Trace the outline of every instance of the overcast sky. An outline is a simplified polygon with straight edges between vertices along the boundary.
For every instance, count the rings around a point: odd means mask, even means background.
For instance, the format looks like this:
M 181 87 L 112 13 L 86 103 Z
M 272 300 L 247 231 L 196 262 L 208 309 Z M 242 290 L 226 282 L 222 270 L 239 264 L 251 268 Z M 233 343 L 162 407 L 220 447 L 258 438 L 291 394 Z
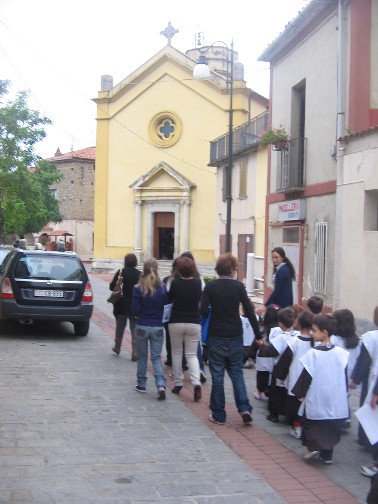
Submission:
M 47 138 L 36 147 L 37 153 L 44 157 L 52 157 L 59 146 L 62 153 L 95 145 L 96 107 L 91 99 L 97 97 L 102 74 L 111 74 L 115 85 L 122 80 L 165 46 L 168 40 L 160 34 L 171 21 L 173 27 L 180 31 L 172 38 L 172 46 L 183 52 L 194 47 L 196 32 L 203 32 L 207 45 L 220 40 L 228 44 L 234 39 L 234 48 L 245 67 L 245 77 L 248 87 L 267 97 L 269 93 L 269 64 L 256 62 L 259 55 L 283 30 L 286 24 L 290 21 L 308 4 L 310 0 L 242 0 L 238 2 L 222 2 L 210 0 L 193 0 L 186 2 L 179 0 L 167 0 L 160 2 L 153 0 L 115 0 L 107 2 L 96 0 L 0 0 L 0 79 L 9 79 L 12 84 L 11 91 L 30 90 L 29 106 L 52 120 L 54 125 L 47 129 Z

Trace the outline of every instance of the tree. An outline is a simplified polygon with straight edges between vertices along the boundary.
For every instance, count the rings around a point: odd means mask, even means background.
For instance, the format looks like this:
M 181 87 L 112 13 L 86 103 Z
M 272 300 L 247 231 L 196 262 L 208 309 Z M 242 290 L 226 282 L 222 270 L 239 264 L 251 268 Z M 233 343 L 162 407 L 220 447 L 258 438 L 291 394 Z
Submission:
M 8 93 L 9 81 L 0 81 L 0 224 L 0 236 L 1 242 L 4 234 L 15 233 L 21 235 L 32 232 L 37 232 L 50 221 L 58 222 L 62 220 L 59 210 L 59 205 L 50 190 L 50 186 L 61 180 L 62 176 L 56 168 L 55 163 L 42 160 L 35 152 L 35 145 L 47 135 L 43 126 L 51 124 L 50 119 L 40 116 L 39 112 L 28 109 L 27 103 L 28 93 L 24 91 L 18 93 L 14 101 L 3 102 L 4 96 Z

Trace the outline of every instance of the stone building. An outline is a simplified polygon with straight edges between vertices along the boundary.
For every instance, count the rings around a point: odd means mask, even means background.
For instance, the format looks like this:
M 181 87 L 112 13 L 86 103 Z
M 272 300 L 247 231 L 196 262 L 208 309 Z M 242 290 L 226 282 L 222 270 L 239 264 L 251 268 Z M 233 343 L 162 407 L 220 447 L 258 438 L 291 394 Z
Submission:
M 57 168 L 63 175 L 63 179 L 51 188 L 55 196 L 58 200 L 61 214 L 63 218 L 62 222 L 56 223 L 50 222 L 44 231 L 55 231 L 63 230 L 73 235 L 73 249 L 82 259 L 87 260 L 93 257 L 94 206 L 95 153 L 96 155 L 96 147 L 89 147 L 83 149 L 61 154 L 59 147 L 55 155 L 48 160 L 55 162 Z

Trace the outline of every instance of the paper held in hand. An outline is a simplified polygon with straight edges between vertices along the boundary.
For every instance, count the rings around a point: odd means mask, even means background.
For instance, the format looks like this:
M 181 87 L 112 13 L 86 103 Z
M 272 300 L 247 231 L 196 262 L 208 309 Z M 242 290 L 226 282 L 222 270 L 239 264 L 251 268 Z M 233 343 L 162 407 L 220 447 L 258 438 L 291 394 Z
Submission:
M 169 303 L 171 304 L 164 305 L 163 315 L 162 320 L 163 323 L 165 323 L 169 322 L 173 305 L 173 303 Z
M 367 436 L 369 440 L 372 445 L 378 442 L 378 406 L 374 409 L 367 403 L 366 403 L 356 411 L 355 414 L 359 421 Z

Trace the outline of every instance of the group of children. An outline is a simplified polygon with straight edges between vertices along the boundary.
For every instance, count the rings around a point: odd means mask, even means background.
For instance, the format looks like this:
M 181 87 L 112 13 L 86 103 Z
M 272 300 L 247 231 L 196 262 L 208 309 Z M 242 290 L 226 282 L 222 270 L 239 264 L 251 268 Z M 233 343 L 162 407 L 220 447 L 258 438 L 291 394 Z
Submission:
M 333 447 L 339 442 L 342 430 L 350 426 L 350 412 L 348 403 L 349 389 L 362 383 L 361 402 L 365 400 L 367 393 L 367 383 L 370 368 L 378 370 L 378 331 L 372 331 L 359 338 L 356 334 L 354 317 L 351 311 L 346 309 L 336 311 L 331 314 L 322 314 L 323 300 L 316 295 L 307 300 L 307 309 L 298 306 L 281 309 L 277 306 L 268 306 L 262 322 L 262 338 L 253 340 L 248 356 L 256 362 L 256 389 L 253 396 L 258 400 L 265 396 L 269 399 L 267 420 L 278 423 L 280 414 L 291 427 L 290 435 L 300 440 L 307 449 L 303 459 L 308 460 L 317 458 L 327 464 L 332 464 Z M 378 471 L 378 456 L 372 464 L 374 471 Z M 378 306 L 373 321 L 378 324 Z

